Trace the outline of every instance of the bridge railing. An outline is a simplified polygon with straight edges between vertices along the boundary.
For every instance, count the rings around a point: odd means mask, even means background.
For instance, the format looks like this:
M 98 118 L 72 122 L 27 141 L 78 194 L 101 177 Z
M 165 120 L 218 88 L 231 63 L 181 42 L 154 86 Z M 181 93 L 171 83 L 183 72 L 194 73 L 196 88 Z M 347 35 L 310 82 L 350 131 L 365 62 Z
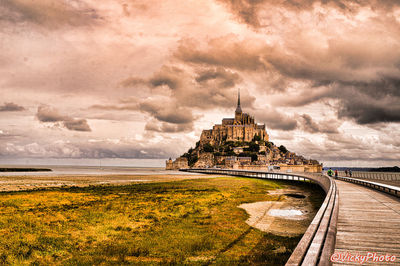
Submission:
M 400 173 L 398 172 L 376 172 L 358 171 L 353 171 L 351 177 L 356 178 L 370 179 L 377 180 L 396 181 L 400 181 Z M 345 171 L 338 171 L 338 175 L 346 177 L 346 175 Z M 349 177 L 349 174 L 347 174 L 347 177 Z
M 179 169 L 183 171 L 210 174 L 216 174 L 256 178 L 301 181 L 310 181 L 318 184 L 326 191 L 326 196 L 323 203 L 309 226 L 298 244 L 286 264 L 287 265 L 331 265 L 330 257 L 334 250 L 335 245 L 338 214 L 339 209 L 338 192 L 335 182 L 330 178 L 321 174 L 319 175 L 314 174 L 280 173 L 261 171 L 240 170 L 230 169 L 205 168 L 199 169 Z
M 400 187 L 379 183 L 379 181 L 375 182 L 369 181 L 371 180 L 366 180 L 354 178 L 344 177 L 339 176 L 338 179 L 341 180 L 361 185 L 372 188 L 376 190 L 384 192 L 393 195 L 397 197 L 400 197 Z

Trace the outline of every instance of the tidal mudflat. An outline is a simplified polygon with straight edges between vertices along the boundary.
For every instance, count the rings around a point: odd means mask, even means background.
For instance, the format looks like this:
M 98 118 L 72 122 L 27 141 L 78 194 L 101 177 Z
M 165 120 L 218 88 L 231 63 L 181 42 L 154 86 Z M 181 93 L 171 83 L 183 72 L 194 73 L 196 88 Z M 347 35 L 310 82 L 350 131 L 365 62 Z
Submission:
M 298 187 L 294 186 L 288 184 L 286 188 L 282 189 L 277 189 L 269 192 L 270 195 L 275 195 L 281 197 L 279 201 L 262 201 L 258 202 L 241 204 L 239 207 L 244 209 L 251 216 L 247 219 L 246 223 L 262 231 L 282 236 L 296 236 L 304 233 L 315 215 L 315 206 L 313 203 L 315 195 L 312 195 L 313 191 L 306 190 L 300 191 Z
M 286 189 L 292 194 L 300 194 L 308 196 L 299 200 L 308 206 L 311 219 L 324 198 L 323 192 L 315 185 L 229 177 L 205 178 L 195 178 L 186 176 L 184 180 L 174 180 L 170 182 L 155 182 L 118 185 L 75 186 L 0 193 L 0 264 L 25 264 L 48 265 L 58 264 L 77 265 L 100 264 L 108 265 L 135 264 L 153 265 L 162 263 L 195 264 L 215 263 L 220 264 L 284 264 L 299 241 L 301 234 L 281 235 L 275 232 L 264 232 L 246 223 L 251 216 L 238 205 L 259 202 L 275 202 L 284 206 L 293 198 L 280 193 Z

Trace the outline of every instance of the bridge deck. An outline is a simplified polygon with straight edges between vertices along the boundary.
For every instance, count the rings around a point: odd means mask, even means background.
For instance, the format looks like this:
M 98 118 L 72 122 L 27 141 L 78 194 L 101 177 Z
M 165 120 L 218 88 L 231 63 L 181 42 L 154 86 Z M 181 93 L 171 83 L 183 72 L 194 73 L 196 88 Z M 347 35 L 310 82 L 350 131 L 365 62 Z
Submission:
M 373 182 L 377 182 L 377 183 L 389 185 L 394 186 L 400 187 L 400 180 L 383 180 L 367 178 L 361 178 L 357 177 L 356 179 L 369 181 Z
M 369 252 L 375 252 L 379 255 L 395 255 L 397 258 L 395 262 L 391 263 L 384 262 L 384 265 L 399 264 L 400 258 L 400 199 L 381 192 L 358 185 L 342 181 L 336 180 L 339 193 L 339 214 L 338 219 L 335 252 L 355 254 L 365 255 Z M 333 264 L 352 264 L 348 262 L 342 263 L 337 263 Z M 362 265 L 371 264 L 367 262 Z

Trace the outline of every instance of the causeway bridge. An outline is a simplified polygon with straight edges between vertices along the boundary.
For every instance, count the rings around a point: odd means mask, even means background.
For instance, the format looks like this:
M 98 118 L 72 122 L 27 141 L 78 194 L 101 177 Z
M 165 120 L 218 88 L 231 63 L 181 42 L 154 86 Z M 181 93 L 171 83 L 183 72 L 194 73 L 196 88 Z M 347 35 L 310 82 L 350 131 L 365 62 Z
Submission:
M 209 168 L 200 169 L 179 169 L 183 171 L 210 174 L 215 174 L 276 180 L 288 180 L 318 183 L 326 193 L 325 199 L 314 218 L 287 262 L 287 266 L 299 265 L 400 265 L 400 185 L 400 174 L 390 174 L 380 173 L 375 174 L 354 172 L 352 178 L 346 177 L 340 172 L 338 178 L 331 178 L 323 174 L 311 173 L 288 173 L 244 170 Z

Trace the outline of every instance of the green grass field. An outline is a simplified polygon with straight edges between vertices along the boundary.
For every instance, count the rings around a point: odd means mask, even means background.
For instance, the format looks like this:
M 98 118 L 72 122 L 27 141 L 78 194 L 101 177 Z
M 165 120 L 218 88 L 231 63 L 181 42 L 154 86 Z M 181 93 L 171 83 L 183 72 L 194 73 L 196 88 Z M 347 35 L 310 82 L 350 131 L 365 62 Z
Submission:
M 285 263 L 301 236 L 290 238 L 264 233 L 248 226 L 245 222 L 247 215 L 243 209 L 237 208 L 241 203 L 250 202 L 280 200 L 279 196 L 271 196 L 265 193 L 269 190 L 284 187 L 286 183 L 252 179 L 223 177 L 208 179 L 198 179 L 160 183 L 151 183 L 122 186 L 94 186 L 83 188 L 68 188 L 37 191 L 0 193 L 0 264 L 27 265 L 49 265 L 60 264 L 64 265 L 155 264 L 268 264 L 279 265 Z M 322 203 L 323 193 L 316 185 L 299 185 L 303 190 L 314 191 L 312 198 L 316 208 Z

